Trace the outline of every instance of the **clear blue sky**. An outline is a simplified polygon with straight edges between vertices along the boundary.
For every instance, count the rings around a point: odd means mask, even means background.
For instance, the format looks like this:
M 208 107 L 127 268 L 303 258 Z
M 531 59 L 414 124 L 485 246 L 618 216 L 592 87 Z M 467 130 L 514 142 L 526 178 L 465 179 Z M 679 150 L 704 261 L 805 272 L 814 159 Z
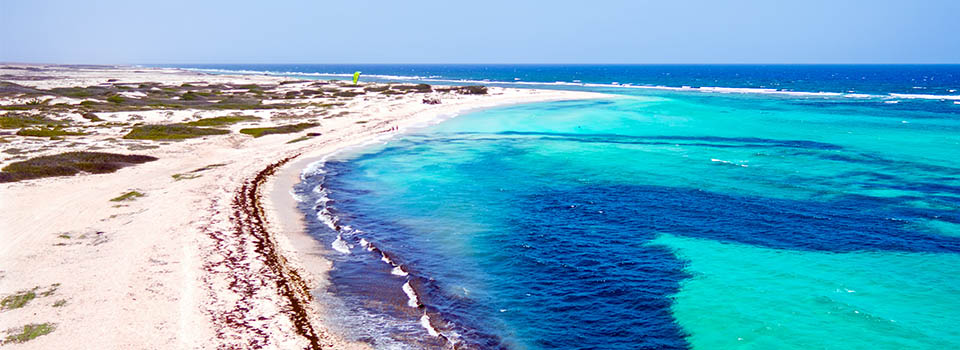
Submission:
M 960 0 L 835 1 L 719 0 L 630 1 L 584 0 L 525 1 L 521 0 L 437 1 L 354 0 L 256 1 L 160 1 L 0 0 L 0 61 L 66 63 L 552 63 L 960 63 Z

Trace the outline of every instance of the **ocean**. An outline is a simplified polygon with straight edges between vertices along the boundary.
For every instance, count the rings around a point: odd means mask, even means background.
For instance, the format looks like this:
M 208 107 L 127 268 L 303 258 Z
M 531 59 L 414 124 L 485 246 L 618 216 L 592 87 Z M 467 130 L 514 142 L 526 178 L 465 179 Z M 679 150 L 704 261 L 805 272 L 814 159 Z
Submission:
M 350 338 L 369 342 L 379 349 L 445 348 L 516 349 L 946 349 L 960 346 L 960 156 L 960 66 L 678 65 L 631 66 L 549 65 L 194 65 L 181 67 L 217 72 L 265 73 L 322 79 L 343 78 L 359 69 L 363 80 L 471 84 L 587 90 L 608 93 L 610 98 L 517 105 L 477 111 L 395 137 L 384 143 L 342 152 L 308 168 L 294 190 L 313 236 L 330 248 L 332 285 L 319 296 L 330 308 L 328 319 Z

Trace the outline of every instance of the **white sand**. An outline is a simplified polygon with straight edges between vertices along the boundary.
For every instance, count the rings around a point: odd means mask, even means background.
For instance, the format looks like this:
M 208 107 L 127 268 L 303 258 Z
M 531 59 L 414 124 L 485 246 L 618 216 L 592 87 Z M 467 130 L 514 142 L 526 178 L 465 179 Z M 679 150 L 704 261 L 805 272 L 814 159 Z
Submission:
M 37 297 L 22 308 L 0 312 L 0 332 L 31 323 L 55 323 L 56 331 L 24 343 L 4 345 L 12 349 L 88 349 L 249 348 L 257 346 L 275 349 L 305 348 L 310 343 L 297 334 L 289 313 L 290 300 L 280 296 L 276 274 L 267 268 L 251 237 L 239 233 L 232 203 L 241 186 L 272 163 L 299 154 L 266 183 L 263 191 L 268 229 L 286 267 L 303 278 L 309 288 L 322 291 L 331 264 L 320 255 L 325 250 L 305 234 L 289 192 L 304 165 L 327 153 L 391 135 L 390 128 L 404 128 L 468 110 L 514 103 L 600 97 L 589 93 L 491 88 L 491 95 L 443 95 L 441 105 L 421 104 L 422 94 L 376 97 L 358 95 L 326 115 L 347 111 L 345 116 L 321 120 L 313 109 L 242 111 L 265 120 L 231 126 L 234 133 L 176 142 L 109 140 L 123 135 L 129 128 L 97 129 L 95 134 L 57 142 L 44 139 L 4 136 L 10 143 L 0 143 L 0 150 L 29 150 L 28 156 L 54 154 L 69 150 L 88 150 L 157 156 L 159 160 L 104 174 L 49 178 L 0 184 L 0 297 L 39 286 L 41 292 L 58 283 L 52 295 Z M 0 74 L 54 76 L 45 80 L 10 80 L 18 84 L 43 88 L 96 85 L 115 78 L 123 82 L 163 82 L 169 84 L 203 82 L 276 84 L 285 78 L 260 76 L 214 76 L 168 69 L 98 68 L 59 68 L 51 73 L 0 69 Z M 99 116 L 110 121 L 126 121 L 139 115 L 147 123 L 178 122 L 195 118 L 227 115 L 238 111 L 153 111 L 108 113 Z M 300 133 L 252 137 L 236 133 L 238 128 L 291 122 L 280 113 L 316 119 L 322 125 Z M 320 317 L 324 305 L 308 304 L 311 325 L 326 348 L 367 348 L 366 344 L 350 344 L 326 328 Z M 170 175 L 189 172 L 213 164 L 225 165 L 196 173 L 199 177 L 177 181 Z M 133 189 L 147 196 L 123 203 L 109 200 Z M 323 133 L 300 143 L 286 143 L 309 132 Z M 3 152 L 0 167 L 18 159 Z M 59 118 L 82 122 L 78 115 L 64 114 Z M 52 306 L 63 299 L 66 305 Z M 131 150 L 144 146 L 157 148 Z

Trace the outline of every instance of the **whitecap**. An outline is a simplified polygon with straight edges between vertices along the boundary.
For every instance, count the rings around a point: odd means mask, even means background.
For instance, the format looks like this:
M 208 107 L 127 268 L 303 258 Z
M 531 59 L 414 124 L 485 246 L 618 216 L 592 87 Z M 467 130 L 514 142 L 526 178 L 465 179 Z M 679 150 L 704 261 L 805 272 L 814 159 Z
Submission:
M 943 100 L 960 100 L 960 95 L 946 95 L 924 94 L 910 94 L 892 93 L 888 95 L 896 98 L 911 99 L 920 99 Z
M 421 326 L 425 328 L 431 336 L 437 337 L 441 334 L 431 325 L 429 316 L 425 313 L 424 313 L 420 319 L 420 322 Z
M 374 249 L 373 245 L 370 242 L 363 238 L 361 238 L 360 243 L 361 247 L 363 247 L 367 250 L 369 251 L 373 251 Z
M 342 235 L 338 235 L 336 240 L 331 244 L 332 248 L 337 251 L 344 254 L 350 254 L 350 250 L 351 246 L 344 240 L 343 241 Z
M 421 304 L 419 300 L 418 296 L 412 287 L 409 281 L 403 284 L 402 289 L 408 297 L 408 306 L 415 308 L 419 307 Z
M 402 276 L 408 276 L 408 272 L 404 271 L 402 267 L 398 265 L 399 266 L 395 266 L 391 271 L 392 276 L 393 275 Z

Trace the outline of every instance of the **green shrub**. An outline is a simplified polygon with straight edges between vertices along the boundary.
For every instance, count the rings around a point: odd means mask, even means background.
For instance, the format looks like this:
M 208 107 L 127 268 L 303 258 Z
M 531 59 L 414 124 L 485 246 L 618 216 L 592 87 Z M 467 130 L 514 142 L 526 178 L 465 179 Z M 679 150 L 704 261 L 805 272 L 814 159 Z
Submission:
M 405 85 L 392 85 L 391 88 L 397 90 L 408 92 L 412 91 L 419 92 L 428 92 L 432 91 L 432 87 L 427 84 L 419 84 L 413 85 L 407 84 Z
M 118 202 L 123 201 L 131 201 L 144 196 L 144 194 L 138 191 L 131 191 L 126 193 L 125 193 L 117 197 L 110 199 L 110 201 Z
M 483 86 L 462 86 L 458 87 L 439 88 L 435 90 L 442 92 L 451 92 L 469 95 L 480 95 L 487 94 L 487 87 Z
M 466 86 L 458 88 L 458 92 L 462 94 L 473 95 L 483 95 L 487 94 L 487 87 L 483 86 Z
M 187 92 L 181 95 L 181 100 L 189 101 L 193 101 L 199 99 L 199 97 L 196 93 L 192 92 Z
M 333 95 L 337 97 L 354 97 L 360 95 L 362 95 L 366 92 L 362 91 L 356 91 L 342 90 L 344 91 L 339 91 L 334 93 Z
M 163 125 L 144 125 L 133 128 L 128 134 L 122 138 L 127 139 L 166 140 L 176 140 L 215 135 L 229 134 L 228 130 L 205 128 L 201 128 L 187 125 L 175 124 L 165 124 Z
M 0 116 L 0 128 L 7 129 L 21 128 L 36 125 L 49 125 L 62 124 L 63 122 L 53 120 L 43 116 L 17 113 L 8 113 L 8 114 Z
M 0 302 L 0 310 L 17 309 L 23 307 L 32 300 L 36 298 L 36 288 L 26 291 L 22 291 L 12 295 L 3 298 Z
M 238 116 L 228 116 L 205 118 L 194 121 L 183 123 L 183 125 L 196 126 L 220 126 L 232 124 L 240 122 L 249 121 L 253 121 L 260 120 L 260 118 L 254 116 L 244 115 Z
M 252 128 L 241 129 L 239 133 L 250 135 L 256 138 L 266 135 L 273 134 L 283 134 L 299 132 L 320 125 L 315 123 L 298 123 L 300 124 L 286 125 L 274 127 Z
M 42 156 L 12 163 L 0 169 L 0 182 L 12 182 L 29 179 L 59 176 L 71 176 L 81 172 L 96 173 L 94 174 L 111 173 L 124 167 L 156 160 L 158 158 L 142 155 L 128 155 L 98 152 L 69 152 L 55 155 Z
M 56 328 L 54 324 L 48 323 L 44 323 L 42 324 L 30 324 L 24 325 L 22 329 L 19 330 L 19 333 L 14 333 L 7 336 L 2 344 L 17 343 L 22 343 L 53 332 Z
M 99 122 L 104 120 L 100 118 L 93 113 L 87 112 L 81 114 L 82 117 L 92 122 Z
M 69 136 L 86 135 L 82 132 L 73 132 L 64 130 L 60 128 L 49 128 L 44 127 L 40 128 L 21 129 L 15 134 L 21 136 L 44 137 Z
M 107 101 L 116 104 L 120 104 L 124 102 L 125 100 L 122 96 L 118 95 L 112 95 L 106 98 Z

